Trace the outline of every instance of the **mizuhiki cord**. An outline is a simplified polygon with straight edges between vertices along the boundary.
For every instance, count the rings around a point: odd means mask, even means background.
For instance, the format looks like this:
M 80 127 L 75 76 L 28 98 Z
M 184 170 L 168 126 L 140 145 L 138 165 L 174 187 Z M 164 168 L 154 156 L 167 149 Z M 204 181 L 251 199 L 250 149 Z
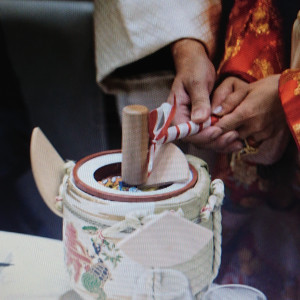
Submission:
M 148 167 L 148 174 L 150 174 L 152 170 L 155 156 L 156 148 L 161 145 L 190 136 L 194 135 L 198 133 L 202 130 L 210 126 L 215 124 L 219 119 L 215 116 L 210 116 L 207 121 L 200 124 L 197 124 L 191 121 L 180 124 L 174 126 L 170 126 L 176 112 L 176 98 L 174 95 L 174 104 L 164 103 L 159 107 L 151 111 L 149 115 L 149 119 L 148 123 L 150 142 L 149 158 Z

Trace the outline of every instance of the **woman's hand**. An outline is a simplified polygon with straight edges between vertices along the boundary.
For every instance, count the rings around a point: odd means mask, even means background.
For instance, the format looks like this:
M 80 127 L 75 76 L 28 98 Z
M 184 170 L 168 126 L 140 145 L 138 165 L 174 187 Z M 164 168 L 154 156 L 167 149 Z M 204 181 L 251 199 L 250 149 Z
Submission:
M 285 116 L 281 104 L 278 94 L 278 82 L 280 75 L 273 75 L 249 84 L 228 95 L 221 105 L 221 110 L 218 114 L 221 118 L 216 125 L 223 129 L 226 132 L 232 130 L 237 130 L 241 139 L 250 138 L 257 143 L 261 142 L 274 136 L 283 128 L 286 126 Z
M 246 155 L 242 159 L 248 162 L 265 165 L 269 165 L 273 164 L 279 160 L 282 156 L 286 148 L 290 138 L 291 137 L 290 132 L 287 126 L 285 126 L 273 136 L 270 138 L 265 140 L 259 145 L 257 154 Z
M 216 89 L 213 94 L 212 103 L 212 112 L 216 115 L 223 116 L 225 112 L 230 112 L 235 109 L 234 105 L 228 107 L 228 99 L 230 99 L 234 93 L 240 99 L 240 103 L 243 99 L 244 93 L 243 91 L 248 88 L 248 83 L 236 77 L 231 76 L 225 79 Z M 233 129 L 233 130 L 226 131 L 210 144 L 210 147 L 219 152 L 228 153 L 238 151 L 242 149 L 243 145 L 239 139 L 239 135 L 237 131 Z
M 247 139 L 250 145 L 250 140 L 255 144 L 260 144 L 258 148 L 258 153 L 245 156 L 243 158 L 249 162 L 267 165 L 272 164 L 279 160 L 283 153 L 288 143 L 290 136 L 285 117 L 278 94 L 278 82 L 280 75 L 273 75 L 266 78 L 262 79 L 250 84 L 244 84 L 235 80 L 228 78 L 227 81 L 232 83 L 232 86 L 236 86 L 236 90 L 229 94 L 230 88 L 222 85 L 225 81 L 221 84 L 214 94 L 212 107 L 215 113 L 222 117 L 216 125 L 221 127 L 226 132 L 230 132 L 234 130 L 238 131 L 240 139 Z
M 245 91 L 247 91 L 249 83 L 248 83 L 243 80 L 233 76 L 225 78 L 215 90 L 213 94 L 212 103 L 212 109 L 213 113 L 218 114 L 216 115 L 222 116 L 234 110 L 239 103 L 243 100 L 245 95 L 246 95 Z M 238 100 L 232 101 L 232 97 L 238 98 L 236 99 Z

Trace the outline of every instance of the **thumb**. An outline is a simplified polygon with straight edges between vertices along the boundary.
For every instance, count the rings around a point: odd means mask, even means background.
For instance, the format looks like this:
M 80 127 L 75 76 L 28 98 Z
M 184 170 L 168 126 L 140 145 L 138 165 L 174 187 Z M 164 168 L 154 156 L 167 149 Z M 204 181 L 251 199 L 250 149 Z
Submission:
M 241 104 L 249 94 L 247 89 L 240 89 L 236 91 L 231 93 L 232 94 L 227 95 L 225 99 L 221 105 L 222 109 L 220 113 L 220 115 L 225 115 L 233 111 L 237 106 Z M 217 107 L 214 109 L 214 113 L 216 113 Z
M 239 79 L 232 77 L 228 77 L 218 86 L 214 92 L 212 99 L 212 112 L 218 116 L 222 116 L 233 111 L 243 100 L 247 96 L 248 92 L 248 85 L 244 82 Z
M 213 113 L 221 115 L 222 111 L 222 104 L 225 100 L 228 95 L 233 92 L 233 87 L 229 77 L 228 78 L 224 80 L 215 90 L 212 97 L 212 109 Z
M 191 120 L 196 123 L 201 123 L 206 121 L 209 117 L 211 113 L 211 108 L 208 89 L 203 88 L 199 88 L 195 89 L 192 89 L 194 90 L 190 93 L 191 105 L 192 105 L 191 110 Z

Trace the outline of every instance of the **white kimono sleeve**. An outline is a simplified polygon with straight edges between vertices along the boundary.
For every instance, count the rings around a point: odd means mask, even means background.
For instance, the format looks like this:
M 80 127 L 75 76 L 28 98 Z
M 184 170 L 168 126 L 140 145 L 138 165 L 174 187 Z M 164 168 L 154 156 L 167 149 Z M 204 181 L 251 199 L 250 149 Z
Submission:
M 183 38 L 191 38 L 199 40 L 204 43 L 210 56 L 214 54 L 217 33 L 221 10 L 221 0 L 95 0 L 95 12 L 94 16 L 95 32 L 95 50 L 97 73 L 97 82 L 100 82 L 117 68 L 124 66 L 154 53 L 160 49 L 177 40 Z

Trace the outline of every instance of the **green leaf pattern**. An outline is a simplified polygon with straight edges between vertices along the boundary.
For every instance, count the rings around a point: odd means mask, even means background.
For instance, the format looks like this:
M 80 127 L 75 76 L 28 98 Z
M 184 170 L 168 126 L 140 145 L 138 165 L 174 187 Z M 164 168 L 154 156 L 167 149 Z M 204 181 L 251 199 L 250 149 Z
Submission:
M 122 257 L 119 253 L 118 254 L 119 250 L 114 243 L 104 238 L 99 238 L 99 232 L 101 233 L 97 227 L 93 226 L 83 226 L 82 228 L 84 232 L 93 236 L 90 240 L 94 244 L 93 246 L 96 257 L 99 257 L 98 260 L 108 262 L 112 265 L 113 268 L 116 268 L 118 264 L 122 261 Z M 91 274 L 91 270 L 81 275 L 81 280 L 83 285 L 89 292 L 96 293 L 98 297 L 97 300 L 106 300 L 106 295 L 103 289 L 106 280 L 102 280 L 102 281 L 95 277 Z M 110 270 L 106 267 L 108 271 Z

